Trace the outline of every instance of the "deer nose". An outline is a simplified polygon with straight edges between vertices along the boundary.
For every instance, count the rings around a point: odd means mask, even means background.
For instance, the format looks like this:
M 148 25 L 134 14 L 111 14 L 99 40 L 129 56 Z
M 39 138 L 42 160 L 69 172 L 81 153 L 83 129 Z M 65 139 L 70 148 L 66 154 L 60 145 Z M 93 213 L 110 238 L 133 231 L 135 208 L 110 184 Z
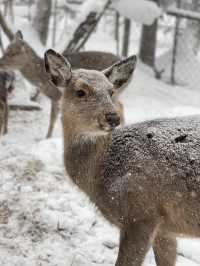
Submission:
M 112 127 L 117 127 L 120 123 L 120 118 L 117 113 L 113 112 L 108 112 L 110 113 L 105 114 L 105 117 L 108 124 Z

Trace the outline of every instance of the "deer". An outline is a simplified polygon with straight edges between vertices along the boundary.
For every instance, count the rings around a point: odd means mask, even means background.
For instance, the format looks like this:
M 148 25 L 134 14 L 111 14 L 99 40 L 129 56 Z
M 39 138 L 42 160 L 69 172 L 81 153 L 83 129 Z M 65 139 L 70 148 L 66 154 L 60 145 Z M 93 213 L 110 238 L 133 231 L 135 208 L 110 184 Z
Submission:
M 7 134 L 8 130 L 8 121 L 9 109 L 7 101 L 8 95 L 10 93 L 14 90 L 14 86 L 15 76 L 13 72 L 10 72 L 0 71 L 0 136 L 3 135 Z
M 112 99 L 112 90 L 118 89 L 132 79 L 136 65 L 136 56 L 131 56 L 116 63 L 102 71 L 79 69 L 73 71 L 68 60 L 60 54 L 50 49 L 45 52 L 44 59 L 45 68 L 49 79 L 62 93 L 61 104 L 61 118 L 63 130 L 64 146 L 64 163 L 66 171 L 70 178 L 79 189 L 83 191 L 98 208 L 107 220 L 118 227 L 120 231 L 119 250 L 115 266 L 141 266 L 150 247 L 153 247 L 157 266 L 175 266 L 177 253 L 177 242 L 176 237 L 200 237 L 200 116 L 193 116 L 166 118 L 142 122 L 125 126 L 120 126 L 120 115 Z
M 6 133 L 6 126 L 5 128 L 6 122 L 5 123 L 6 118 L 6 105 L 4 101 L 0 100 L 0 136 Z
M 50 138 L 52 135 L 59 111 L 59 100 L 61 96 L 60 92 L 56 89 L 54 85 L 50 83 L 47 77 L 45 72 L 43 63 L 43 59 L 39 57 L 29 44 L 23 39 L 23 35 L 21 31 L 17 31 L 13 39 L 4 52 L 4 55 L 0 59 L 0 69 L 5 70 L 19 70 L 24 77 L 46 95 L 51 101 L 51 110 L 49 126 L 48 131 L 46 137 Z M 94 69 L 101 70 L 105 68 L 119 60 L 119 57 L 111 53 L 95 51 L 84 51 L 86 52 L 70 53 L 66 53 L 70 61 L 71 65 L 73 69 L 79 68 Z M 124 112 L 122 103 L 119 100 L 119 94 L 121 94 L 121 91 L 117 91 L 113 94 L 113 98 L 121 114 L 121 117 L 124 122 Z

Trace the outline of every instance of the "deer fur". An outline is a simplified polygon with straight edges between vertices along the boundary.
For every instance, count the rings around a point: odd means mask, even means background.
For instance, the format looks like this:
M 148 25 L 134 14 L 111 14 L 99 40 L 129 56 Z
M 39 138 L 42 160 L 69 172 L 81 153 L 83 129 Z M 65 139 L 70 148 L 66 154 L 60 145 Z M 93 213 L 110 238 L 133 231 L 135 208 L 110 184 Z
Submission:
M 6 133 L 6 105 L 4 101 L 0 100 L 0 136 Z
M 49 127 L 47 137 L 51 137 L 53 130 L 57 117 L 59 110 L 59 106 L 58 101 L 61 95 L 59 91 L 55 87 L 52 83 L 50 83 L 46 76 L 46 73 L 44 69 L 43 61 L 30 46 L 28 43 L 23 40 L 23 36 L 21 32 L 22 31 L 18 31 L 8 47 L 5 51 L 3 56 L 0 60 L 0 69 L 13 70 L 19 70 L 26 79 L 31 83 L 41 90 L 45 95 L 51 99 L 51 111 Z M 87 51 L 89 52 L 68 53 L 67 55 L 73 69 L 79 68 L 94 69 L 101 70 L 111 65 L 120 59 L 118 57 L 110 53 L 103 52 Z M 123 112 L 123 106 L 118 99 L 118 94 L 114 96 L 116 105 L 121 115 L 122 120 L 124 120 Z
M 8 121 L 9 109 L 7 101 L 8 95 L 8 93 L 11 93 L 14 88 L 14 79 L 15 81 L 14 73 L 10 72 L 0 71 L 0 136 L 8 133 Z
M 112 90 L 118 88 L 128 81 L 132 75 L 135 68 L 136 58 L 132 57 L 115 64 L 102 72 L 98 71 L 80 70 L 72 71 L 69 62 L 63 57 L 52 50 L 48 50 L 45 54 L 45 65 L 49 78 L 62 92 L 62 119 L 64 139 L 64 161 L 66 169 L 70 177 L 77 186 L 89 196 L 106 218 L 120 229 L 120 238 L 119 251 L 116 266 L 141 266 L 149 248 L 153 247 L 157 266 L 175 266 L 176 260 L 176 237 L 200 237 L 200 116 L 191 116 L 178 118 L 154 120 L 119 128 L 119 115 L 110 95 Z

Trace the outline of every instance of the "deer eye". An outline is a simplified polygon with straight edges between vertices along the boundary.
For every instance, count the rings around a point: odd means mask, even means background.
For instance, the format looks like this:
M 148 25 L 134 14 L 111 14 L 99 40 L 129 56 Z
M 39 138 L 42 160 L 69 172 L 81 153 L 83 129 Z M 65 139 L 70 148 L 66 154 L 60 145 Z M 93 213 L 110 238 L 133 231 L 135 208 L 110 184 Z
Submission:
M 76 95 L 80 98 L 84 97 L 86 94 L 87 93 L 83 90 L 77 90 L 76 93 Z

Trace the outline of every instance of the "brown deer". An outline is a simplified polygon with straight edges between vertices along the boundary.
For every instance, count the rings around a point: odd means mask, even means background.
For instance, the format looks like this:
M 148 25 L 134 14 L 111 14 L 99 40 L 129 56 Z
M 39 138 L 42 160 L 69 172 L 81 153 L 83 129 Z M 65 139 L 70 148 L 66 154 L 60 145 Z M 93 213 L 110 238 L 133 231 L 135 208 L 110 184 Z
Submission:
M 8 119 L 9 109 L 7 101 L 8 95 L 8 93 L 11 93 L 14 88 L 14 86 L 15 76 L 13 72 L 10 72 L 0 71 L 0 136 L 6 134 L 8 131 Z
M 163 119 L 134 124 L 130 126 L 118 128 L 120 117 L 111 97 L 112 91 L 122 86 L 130 79 L 135 68 L 136 57 L 132 56 L 115 64 L 102 72 L 91 70 L 71 70 L 69 61 L 61 55 L 52 50 L 48 50 L 45 54 L 45 65 L 50 81 L 62 90 L 62 120 L 64 136 L 64 160 L 66 169 L 70 177 L 78 187 L 86 193 L 108 220 L 119 228 L 121 233 L 119 251 L 116 266 L 141 266 L 149 248 L 153 246 L 157 266 L 175 266 L 176 260 L 176 237 L 180 236 L 193 237 L 200 237 L 200 117 L 198 116 L 169 119 Z
M 50 83 L 46 76 L 46 74 L 44 70 L 43 61 L 35 52 L 25 40 L 24 42 L 22 33 L 18 31 L 13 39 L 6 49 L 2 58 L 0 58 L 0 69 L 13 70 L 19 70 L 26 79 L 31 83 L 37 87 L 48 97 L 52 100 L 51 109 L 50 121 L 48 130 L 47 137 L 51 137 L 53 130 L 57 117 L 59 110 L 58 105 L 58 101 L 60 97 L 60 92 L 56 89 L 54 85 Z M 82 52 L 67 54 L 73 69 L 80 68 L 92 69 L 101 70 L 105 68 L 119 60 L 120 58 L 110 53 L 102 52 L 97 52 L 89 51 L 87 52 Z M 119 102 L 118 98 L 119 92 L 116 91 L 113 98 L 120 112 L 122 118 L 123 120 L 123 105 Z
M 6 105 L 4 101 L 0 100 L 0 136 L 6 133 L 5 124 L 6 126 L 6 120 L 7 114 L 6 109 Z

